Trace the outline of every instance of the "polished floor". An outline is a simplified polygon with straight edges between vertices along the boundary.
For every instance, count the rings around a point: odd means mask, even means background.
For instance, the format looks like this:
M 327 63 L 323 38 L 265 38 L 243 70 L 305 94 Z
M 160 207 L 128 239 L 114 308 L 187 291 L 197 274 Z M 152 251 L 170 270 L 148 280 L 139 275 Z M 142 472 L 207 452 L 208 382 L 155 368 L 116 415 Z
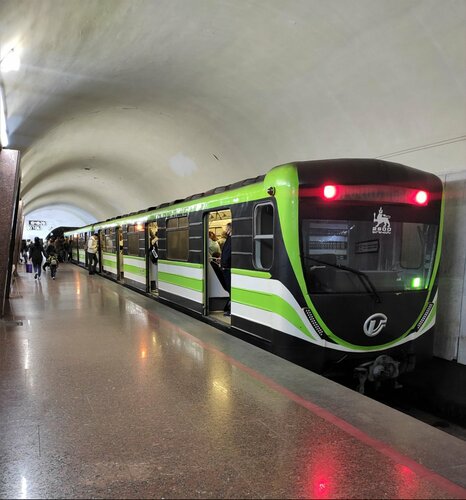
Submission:
M 0 323 L 0 420 L 1 424 L 0 491 L 1 498 L 466 498 L 466 442 L 384 406 L 192 318 L 98 276 L 88 276 L 85 271 L 70 264 L 60 265 L 55 282 L 46 275 L 39 281 L 20 270 L 8 320 Z

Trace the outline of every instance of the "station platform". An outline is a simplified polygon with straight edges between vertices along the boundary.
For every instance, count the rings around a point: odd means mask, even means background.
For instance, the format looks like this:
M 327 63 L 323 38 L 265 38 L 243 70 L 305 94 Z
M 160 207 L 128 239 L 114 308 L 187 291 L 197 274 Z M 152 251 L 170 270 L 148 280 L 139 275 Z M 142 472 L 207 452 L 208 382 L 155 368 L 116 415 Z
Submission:
M 20 269 L 7 318 L 0 325 L 0 419 L 1 423 L 0 498 L 466 498 L 466 442 L 363 396 L 160 303 L 70 264 L 61 264 L 55 281 L 43 275 L 40 282 Z

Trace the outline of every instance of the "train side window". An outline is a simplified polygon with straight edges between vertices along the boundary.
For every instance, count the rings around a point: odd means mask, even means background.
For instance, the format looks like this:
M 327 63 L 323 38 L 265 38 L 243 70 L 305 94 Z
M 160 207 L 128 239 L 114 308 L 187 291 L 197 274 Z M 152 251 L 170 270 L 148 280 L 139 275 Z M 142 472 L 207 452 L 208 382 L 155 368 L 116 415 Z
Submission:
M 274 233 L 274 206 L 270 203 L 256 205 L 254 213 L 254 235 L 253 260 L 255 268 L 262 270 L 268 270 L 272 267 L 273 261 Z
M 116 254 L 115 236 L 115 228 L 106 228 L 101 234 L 101 241 L 102 251 L 104 252 Z
M 128 232 L 127 236 L 128 238 L 128 255 L 138 256 L 139 254 L 139 234 L 136 232 Z
M 133 225 L 127 225 L 127 255 L 129 256 L 144 257 L 145 253 L 145 237 L 144 226 L 141 224 L 137 224 Z
M 167 247 L 167 256 L 168 260 L 188 261 L 189 253 L 189 231 L 188 216 L 183 216 L 167 219 L 166 231 Z

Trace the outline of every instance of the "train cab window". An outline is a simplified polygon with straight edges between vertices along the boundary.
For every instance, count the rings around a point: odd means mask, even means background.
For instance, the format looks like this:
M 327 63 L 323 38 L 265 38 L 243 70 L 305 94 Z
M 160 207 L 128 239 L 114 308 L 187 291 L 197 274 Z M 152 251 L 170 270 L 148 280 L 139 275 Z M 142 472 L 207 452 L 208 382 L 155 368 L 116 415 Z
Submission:
M 272 267 L 273 261 L 274 222 L 274 206 L 270 203 L 257 205 L 255 208 L 254 215 L 254 236 L 253 259 L 255 268 L 262 270 L 268 270 Z
M 401 243 L 401 253 L 400 264 L 402 268 L 409 269 L 419 269 L 423 263 L 424 241 L 424 235 L 422 229 L 422 225 L 413 223 L 405 223 L 402 228 Z
M 188 216 L 183 216 L 167 219 L 166 233 L 167 243 L 167 256 L 168 260 L 188 261 L 189 253 L 189 233 Z

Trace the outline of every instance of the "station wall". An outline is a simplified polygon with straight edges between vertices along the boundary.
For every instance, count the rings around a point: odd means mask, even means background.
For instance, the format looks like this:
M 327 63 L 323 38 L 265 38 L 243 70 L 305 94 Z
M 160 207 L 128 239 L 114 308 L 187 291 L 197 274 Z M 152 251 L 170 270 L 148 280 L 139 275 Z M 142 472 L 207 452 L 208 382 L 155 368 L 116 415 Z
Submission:
M 437 321 L 434 346 L 434 355 L 445 359 L 456 361 L 462 364 L 466 364 L 466 171 L 440 175 L 444 182 L 446 199 L 443 249 L 439 277 L 439 291 Z

